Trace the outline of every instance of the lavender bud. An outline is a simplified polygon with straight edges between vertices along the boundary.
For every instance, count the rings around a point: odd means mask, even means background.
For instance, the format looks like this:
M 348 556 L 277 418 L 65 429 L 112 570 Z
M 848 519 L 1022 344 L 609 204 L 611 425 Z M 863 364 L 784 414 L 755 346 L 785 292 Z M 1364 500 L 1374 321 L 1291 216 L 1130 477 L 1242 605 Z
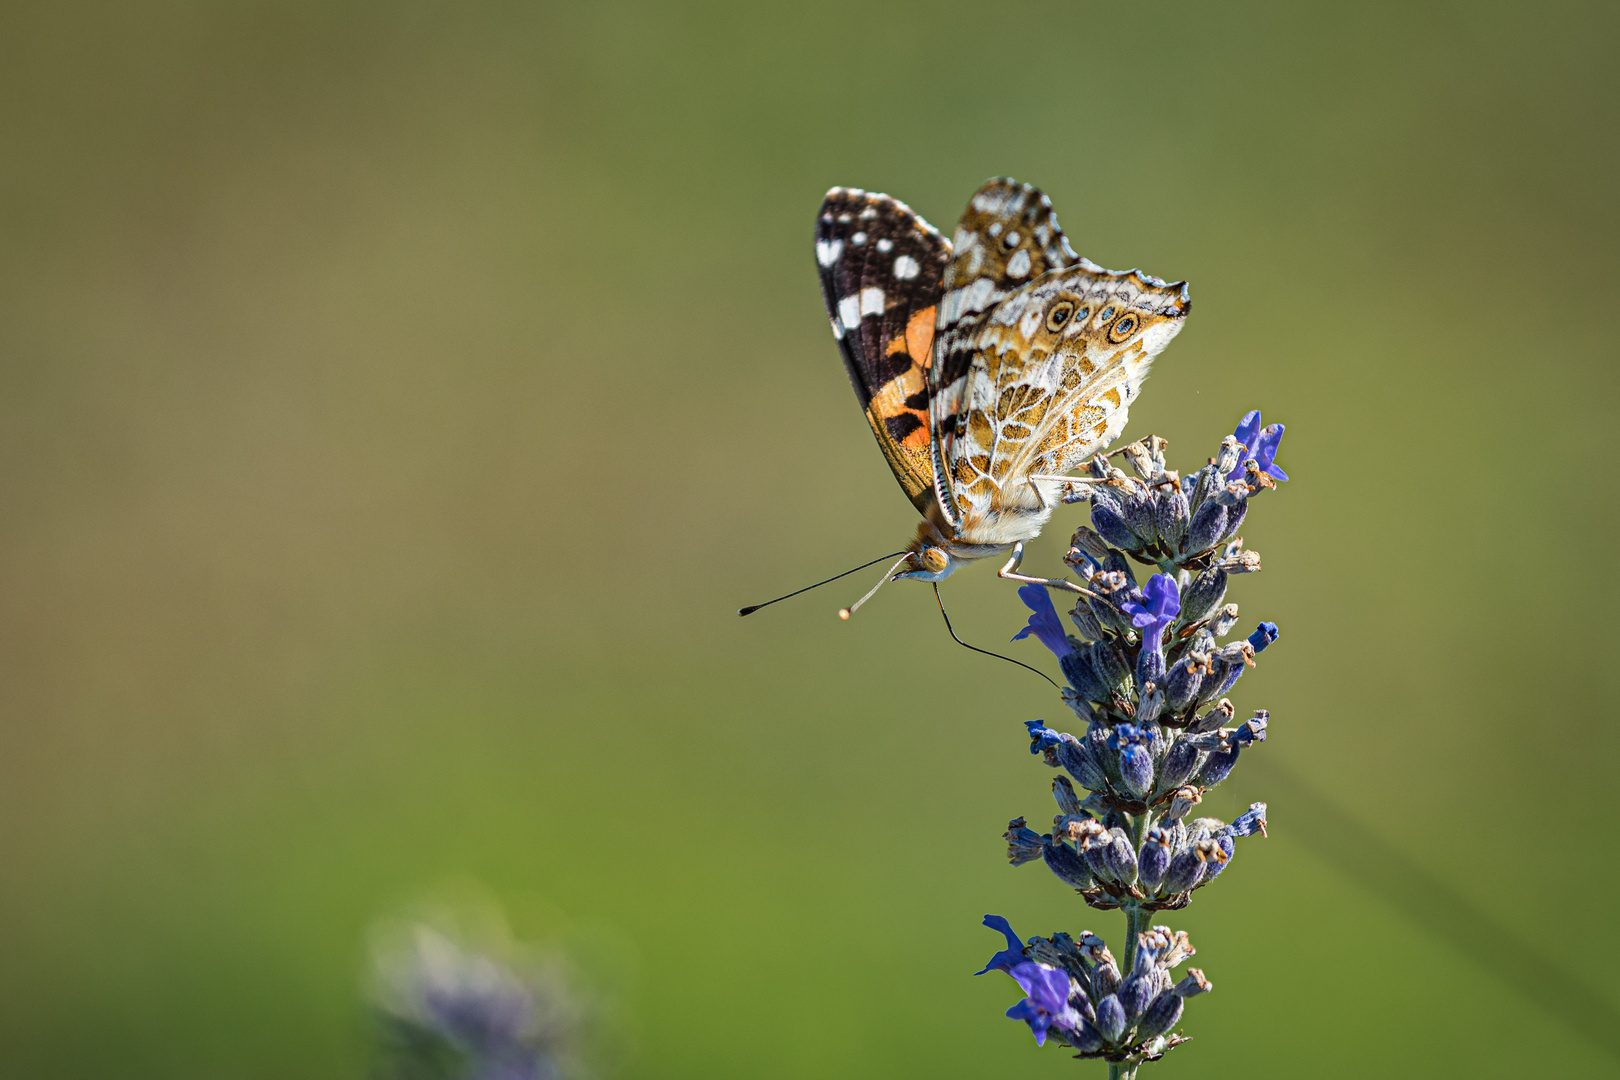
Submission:
M 1131 672 L 1120 652 L 1112 645 L 1103 641 L 1090 643 L 1089 652 L 1094 670 L 1104 686 L 1111 690 L 1120 686 Z
M 1177 487 L 1159 491 L 1155 501 L 1155 528 L 1166 547 L 1172 552 L 1178 551 L 1187 534 L 1191 516 L 1187 496 Z
M 1076 690 L 1071 686 L 1061 688 L 1060 695 L 1065 704 L 1070 708 L 1077 718 L 1088 723 L 1094 719 L 1095 711 L 1090 703 Z
M 1007 856 L 1012 866 L 1019 866 L 1041 857 L 1048 838 L 1029 829 L 1023 816 L 1011 820 L 1004 836 L 1008 843 Z
M 1151 789 L 1153 778 L 1153 764 L 1151 752 L 1146 744 L 1151 737 L 1135 724 L 1126 723 L 1118 725 L 1108 739 L 1108 746 L 1119 753 L 1119 766 L 1122 783 L 1131 794 L 1139 798 L 1145 797 Z
M 1167 991 L 1158 995 L 1146 1009 L 1138 1026 L 1136 1034 L 1138 1039 L 1149 1039 L 1169 1031 L 1180 1019 L 1184 1006 L 1183 999 L 1175 993 Z
M 1215 845 L 1214 857 L 1207 861 L 1205 875 L 1199 886 L 1210 884 L 1224 869 L 1235 853 L 1235 843 L 1230 834 L 1223 832 L 1211 838 L 1209 842 Z
M 1218 569 L 1206 569 L 1197 575 L 1181 594 L 1182 604 L 1180 617 L 1183 624 L 1191 625 L 1205 618 L 1220 605 L 1226 592 L 1228 579 L 1226 572 Z
M 1267 728 L 1269 720 L 1269 714 L 1267 710 L 1260 709 L 1255 711 L 1253 717 L 1240 726 L 1229 736 L 1228 741 L 1239 746 L 1247 746 L 1253 743 L 1265 741 Z
M 1256 802 L 1251 804 L 1248 810 L 1233 821 L 1225 830 L 1226 835 L 1245 837 L 1257 832 L 1266 837 L 1267 813 L 1267 804 L 1263 802 Z
M 1191 809 L 1202 801 L 1202 795 L 1197 788 L 1186 786 L 1177 790 L 1172 798 L 1170 805 L 1164 816 L 1164 820 L 1172 823 L 1179 822 Z
M 1096 791 L 1107 789 L 1107 775 L 1092 746 L 1070 735 L 1056 746 L 1056 754 L 1059 764 L 1086 789 Z
M 1189 969 L 1185 977 L 1174 987 L 1172 992 L 1183 999 L 1193 997 L 1212 991 L 1212 985 L 1200 969 Z
M 1205 502 L 1194 515 L 1189 526 L 1184 547 L 1187 553 L 1198 553 L 1214 547 L 1226 530 L 1228 515 L 1228 509 L 1215 500 Z M 1097 511 L 1093 512 L 1093 520 L 1097 519 Z M 1099 524 L 1099 530 L 1107 534 Z
M 1165 467 L 1168 442 L 1160 437 L 1151 435 L 1140 441 L 1147 446 L 1149 457 L 1156 475 L 1167 475 L 1170 481 L 1174 482 L 1177 476 L 1172 472 L 1166 473 Z M 1280 440 L 1280 432 L 1278 438 Z
M 1226 525 L 1216 543 L 1229 541 L 1234 537 L 1245 519 L 1248 507 L 1248 501 L 1245 497 L 1237 500 L 1228 509 Z
M 1145 684 L 1149 688 L 1138 704 L 1136 718 L 1140 724 L 1151 724 L 1157 721 L 1165 706 L 1165 694 L 1152 683 Z
M 1112 876 L 1106 856 L 1106 849 L 1112 845 L 1113 836 L 1098 822 L 1089 819 L 1079 824 L 1075 838 L 1080 854 L 1094 875 L 1109 880 Z
M 1090 650 L 1084 646 L 1060 657 L 1060 667 L 1065 677 L 1076 691 L 1086 700 L 1105 703 L 1111 696 L 1108 688 L 1098 676 L 1090 658 Z
M 1256 654 L 1262 652 L 1280 637 L 1279 629 L 1274 622 L 1261 622 L 1253 633 L 1247 639 Z
M 1174 856 L 1171 861 L 1162 884 L 1162 893 L 1173 895 L 1188 891 L 1199 883 L 1205 871 L 1205 860 L 1199 847 L 1195 845 Z
M 1196 718 L 1187 728 L 1188 734 L 1200 734 L 1216 731 L 1232 720 L 1235 714 L 1235 709 L 1229 700 L 1223 698 L 1207 712 Z
M 1115 960 L 1102 938 L 1088 931 L 1083 931 L 1076 947 L 1079 954 L 1094 965 L 1104 965 L 1117 966 Z M 1104 991 L 1095 991 L 1097 983 L 1093 982 L 1094 991 L 1093 996 L 1099 997 L 1112 992 L 1117 986 L 1118 979 L 1116 970 L 1114 987 Z
M 1215 614 L 1211 620 L 1209 628 L 1212 634 L 1217 638 L 1225 636 L 1236 623 L 1238 616 L 1238 606 L 1234 604 L 1226 604 Z
M 1080 801 L 1067 777 L 1058 776 L 1053 779 L 1053 795 L 1061 812 L 1065 815 L 1080 817 L 1086 816 L 1080 806 Z
M 1258 552 L 1252 551 L 1234 550 L 1215 563 L 1215 567 L 1231 574 L 1254 573 L 1261 572 L 1261 558 Z
M 1094 495 L 1091 519 L 1097 533 L 1109 544 L 1129 552 L 1139 551 L 1144 546 L 1142 542 L 1129 527 L 1123 517 L 1108 505 L 1100 503 Z M 1224 527 L 1224 509 L 1221 522 Z
M 1083 597 L 1069 613 L 1070 618 L 1082 638 L 1089 641 L 1101 640 L 1105 634 L 1101 626 Z
M 1092 1022 L 1085 1020 L 1075 1032 L 1069 1038 L 1070 1045 L 1082 1053 L 1091 1053 L 1100 1049 L 1103 1042 L 1102 1036 Z
M 1139 538 L 1144 546 L 1151 546 L 1158 542 L 1155 500 L 1151 493 L 1134 486 L 1122 500 L 1123 518 L 1132 533 Z
M 1165 656 L 1162 648 L 1156 649 L 1145 646 L 1139 652 L 1135 671 L 1136 683 L 1139 688 L 1144 687 L 1150 683 L 1163 684 L 1165 674 Z
M 1225 780 L 1234 768 L 1241 748 L 1238 744 L 1226 744 L 1211 753 L 1198 772 L 1196 782 L 1206 789 L 1212 788 Z
M 1158 990 L 1158 968 L 1150 964 L 1144 964 L 1139 960 L 1136 969 L 1125 978 L 1117 995 L 1119 1001 L 1125 1012 L 1128 1025 L 1137 1020 L 1146 1009 Z
M 1140 440 L 1122 448 L 1121 452 L 1136 473 L 1144 480 L 1152 480 L 1156 473 L 1152 457 L 1144 441 Z
M 1196 949 L 1191 945 L 1188 934 L 1184 931 L 1170 933 L 1170 945 L 1160 956 L 1159 963 L 1167 971 L 1163 985 L 1169 987 L 1168 969 L 1173 968 L 1196 953 Z M 1157 929 L 1168 931 L 1162 927 Z
M 1077 853 L 1066 844 L 1053 843 L 1043 846 L 1040 853 L 1049 868 L 1058 878 L 1077 890 L 1083 891 L 1095 887 L 1093 876 Z
M 1138 870 L 1139 881 L 1150 892 L 1156 891 L 1163 880 L 1168 869 L 1171 857 L 1168 832 L 1157 825 L 1150 829 L 1141 853 Z
M 1103 958 L 1097 960 L 1091 979 L 1093 1000 L 1100 1003 L 1104 998 L 1115 994 L 1121 984 L 1122 978 L 1114 958 L 1104 950 Z
M 1205 673 L 1208 669 L 1208 656 L 1198 652 L 1189 652 L 1168 669 L 1164 683 L 1164 691 L 1167 707 L 1174 713 L 1179 713 L 1190 707 L 1195 701 Z
M 1200 750 L 1191 740 L 1184 738 L 1175 741 L 1161 765 L 1158 783 L 1158 791 L 1180 788 L 1193 774 L 1199 764 Z
M 1214 475 L 1224 478 L 1234 471 L 1242 458 L 1241 445 L 1234 436 L 1227 436 L 1222 442 L 1214 466 Z
M 1081 525 L 1071 537 L 1071 552 L 1077 551 L 1088 557 L 1100 566 L 1107 560 L 1110 553 L 1108 545 L 1093 531 Z M 1072 560 L 1066 556 L 1064 560 L 1072 566 L 1077 566 L 1079 560 Z
M 1119 882 L 1127 885 L 1133 882 L 1137 875 L 1137 862 L 1133 847 L 1123 830 L 1116 829 L 1114 840 L 1105 850 L 1104 857 L 1112 877 Z
M 1096 1026 L 1106 1042 L 1112 1043 L 1117 1041 L 1124 1032 L 1127 1023 L 1124 1009 L 1118 997 L 1112 993 L 1101 999 L 1096 1006 L 1097 1017 Z

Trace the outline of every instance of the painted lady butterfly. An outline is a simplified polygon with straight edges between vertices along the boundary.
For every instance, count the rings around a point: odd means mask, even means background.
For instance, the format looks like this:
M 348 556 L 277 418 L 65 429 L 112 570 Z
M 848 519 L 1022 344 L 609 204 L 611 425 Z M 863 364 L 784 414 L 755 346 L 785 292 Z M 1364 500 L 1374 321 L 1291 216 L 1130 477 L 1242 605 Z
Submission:
M 886 195 L 835 187 L 823 200 L 814 245 L 827 311 L 853 387 L 891 470 L 924 519 L 905 553 L 885 577 L 940 582 L 968 561 L 1011 553 L 1000 576 L 1042 582 L 1017 573 L 1025 542 L 1037 536 L 1059 503 L 1086 498 L 1088 478 L 1063 476 L 1119 437 L 1151 362 L 1180 329 L 1191 305 L 1185 282 L 1168 283 L 1137 271 L 1110 272 L 1076 255 L 1058 225 L 1047 196 L 1031 186 L 1002 178 L 988 181 L 973 197 L 950 242 L 904 204 Z

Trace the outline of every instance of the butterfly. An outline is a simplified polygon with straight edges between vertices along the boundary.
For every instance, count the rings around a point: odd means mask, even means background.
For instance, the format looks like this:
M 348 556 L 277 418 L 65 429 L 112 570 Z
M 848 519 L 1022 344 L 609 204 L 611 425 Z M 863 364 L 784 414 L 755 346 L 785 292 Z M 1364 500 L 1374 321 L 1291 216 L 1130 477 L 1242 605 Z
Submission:
M 997 177 L 975 192 L 950 241 L 902 202 L 885 195 L 845 187 L 829 190 L 818 215 L 814 249 L 828 316 L 853 388 L 892 472 L 922 517 L 916 535 L 883 580 L 906 578 L 938 583 L 970 561 L 1011 553 L 1002 577 L 1053 584 L 1017 573 L 1025 543 L 1038 535 L 1060 502 L 1084 499 L 1090 478 L 1064 476 L 1119 437 L 1151 363 L 1181 328 L 1191 306 L 1187 286 L 1134 271 L 1108 271 L 1077 255 L 1059 226 L 1047 196 L 1031 185 Z

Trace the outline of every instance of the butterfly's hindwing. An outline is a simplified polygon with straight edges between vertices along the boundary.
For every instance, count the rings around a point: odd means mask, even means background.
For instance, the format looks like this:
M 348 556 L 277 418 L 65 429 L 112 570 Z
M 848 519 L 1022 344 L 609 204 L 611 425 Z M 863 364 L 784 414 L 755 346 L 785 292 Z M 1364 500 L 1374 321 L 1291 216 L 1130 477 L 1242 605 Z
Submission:
M 849 188 L 835 188 L 827 194 L 818 216 L 815 251 L 827 312 L 851 382 L 875 436 L 899 483 L 922 512 L 933 502 L 928 379 L 942 279 L 950 256 L 950 244 L 930 225 L 897 199 Z
M 955 437 L 943 464 L 950 477 L 952 495 L 965 520 L 996 511 L 1037 508 L 1049 501 L 1033 488 L 1029 476 L 1063 474 L 1119 436 L 1151 362 L 1181 327 L 1190 305 L 1185 282 L 1167 283 L 1136 271 L 1112 272 L 1084 263 L 1051 274 L 1013 293 L 985 313 L 964 343 L 968 359 L 961 381 Z

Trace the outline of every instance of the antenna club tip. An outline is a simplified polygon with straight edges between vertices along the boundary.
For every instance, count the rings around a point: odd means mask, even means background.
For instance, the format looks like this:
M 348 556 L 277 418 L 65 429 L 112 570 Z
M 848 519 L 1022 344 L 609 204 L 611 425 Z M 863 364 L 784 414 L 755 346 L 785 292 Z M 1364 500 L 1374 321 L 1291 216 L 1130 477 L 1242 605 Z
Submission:
M 851 609 L 847 608 L 841 608 L 838 612 L 838 616 L 840 620 L 847 621 L 851 615 Z
M 746 616 L 758 610 L 762 605 L 756 605 L 742 608 L 737 611 L 738 616 Z

